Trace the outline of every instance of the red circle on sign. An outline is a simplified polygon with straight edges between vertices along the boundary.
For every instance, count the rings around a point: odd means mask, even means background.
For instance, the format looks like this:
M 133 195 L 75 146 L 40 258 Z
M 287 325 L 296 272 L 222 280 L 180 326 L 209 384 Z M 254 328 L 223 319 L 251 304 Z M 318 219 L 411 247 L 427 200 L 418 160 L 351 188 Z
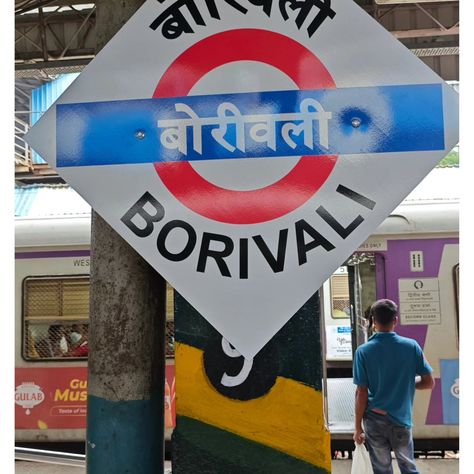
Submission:
M 211 183 L 196 172 L 189 162 L 155 163 L 155 168 L 162 181 L 171 193 L 188 208 L 207 218 L 224 223 L 239 224 L 251 224 L 264 222 L 281 217 L 301 206 L 317 192 L 329 176 L 335 165 L 338 156 L 303 156 L 289 173 L 271 185 L 259 189 L 242 191 L 225 189 Z M 219 33 L 206 38 L 193 45 L 179 56 L 164 73 L 153 94 L 153 98 L 186 96 L 195 84 L 206 74 L 215 68 L 234 61 L 255 61 L 268 64 L 280 70 L 292 79 L 300 90 L 336 87 L 327 69 L 312 52 L 293 39 L 278 33 L 256 29 L 240 29 Z

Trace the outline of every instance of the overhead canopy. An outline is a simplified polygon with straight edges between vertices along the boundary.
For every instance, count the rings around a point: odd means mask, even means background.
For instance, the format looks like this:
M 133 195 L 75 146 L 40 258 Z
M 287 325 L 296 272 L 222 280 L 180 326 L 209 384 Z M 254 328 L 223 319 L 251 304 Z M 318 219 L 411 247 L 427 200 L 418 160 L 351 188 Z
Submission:
M 31 90 L 55 79 L 60 74 L 80 72 L 96 54 L 96 0 L 15 0 L 15 105 L 16 149 L 31 122 L 31 112 L 36 112 L 31 101 Z M 364 9 L 427 65 L 445 80 L 459 80 L 459 1 L 430 0 L 354 0 Z M 38 169 L 25 154 L 29 155 L 28 149 L 20 146 L 20 157 L 16 167 L 17 175 L 25 179 L 36 178 L 30 172 L 34 169 L 43 176 L 49 176 L 53 179 L 53 173 L 45 168 Z M 107 0 L 103 0 L 102 4 L 107 4 Z M 245 3 L 249 0 L 238 0 Z

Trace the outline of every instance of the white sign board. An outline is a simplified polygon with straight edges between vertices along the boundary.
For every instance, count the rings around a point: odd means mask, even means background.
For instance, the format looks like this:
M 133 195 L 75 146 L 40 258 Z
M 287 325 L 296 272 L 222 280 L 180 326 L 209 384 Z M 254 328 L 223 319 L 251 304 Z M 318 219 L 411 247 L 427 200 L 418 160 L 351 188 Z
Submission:
M 326 358 L 330 360 L 352 360 L 352 330 L 350 326 L 326 326 Z
M 424 324 L 441 324 L 440 295 L 438 278 L 419 278 L 417 279 L 399 279 L 399 312 L 402 325 Z
M 351 0 L 298 1 L 246 0 L 204 1 L 182 0 L 148 0 L 26 136 L 29 143 L 85 198 L 100 215 L 174 286 L 244 356 L 252 358 L 458 141 L 458 97 L 453 90 Z

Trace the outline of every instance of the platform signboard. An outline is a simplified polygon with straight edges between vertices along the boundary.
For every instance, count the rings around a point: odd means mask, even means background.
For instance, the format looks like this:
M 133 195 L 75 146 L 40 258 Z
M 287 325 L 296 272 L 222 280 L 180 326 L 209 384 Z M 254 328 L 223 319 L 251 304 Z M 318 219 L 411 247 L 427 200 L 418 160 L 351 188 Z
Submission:
M 439 278 L 425 278 L 411 279 L 403 278 L 399 280 L 399 312 L 400 320 L 403 325 L 436 324 L 441 324 L 441 307 L 439 283 Z
M 351 0 L 274 1 L 270 0 L 148 0 L 29 132 L 26 140 L 86 199 L 99 214 L 151 264 L 243 355 L 252 358 L 458 141 L 458 97 L 451 88 Z

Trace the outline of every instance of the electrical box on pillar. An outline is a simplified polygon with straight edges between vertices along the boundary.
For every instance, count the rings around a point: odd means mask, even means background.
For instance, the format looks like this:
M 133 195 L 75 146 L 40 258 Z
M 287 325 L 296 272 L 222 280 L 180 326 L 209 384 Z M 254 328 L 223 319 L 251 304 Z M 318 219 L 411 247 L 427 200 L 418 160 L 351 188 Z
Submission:
M 147 0 L 70 87 L 29 132 L 26 139 L 91 205 L 100 216 L 178 291 L 176 310 L 176 456 L 173 473 L 267 472 L 330 473 L 329 434 L 324 422 L 318 296 L 314 293 L 458 141 L 458 94 L 354 3 L 347 0 L 302 1 L 242 0 Z

